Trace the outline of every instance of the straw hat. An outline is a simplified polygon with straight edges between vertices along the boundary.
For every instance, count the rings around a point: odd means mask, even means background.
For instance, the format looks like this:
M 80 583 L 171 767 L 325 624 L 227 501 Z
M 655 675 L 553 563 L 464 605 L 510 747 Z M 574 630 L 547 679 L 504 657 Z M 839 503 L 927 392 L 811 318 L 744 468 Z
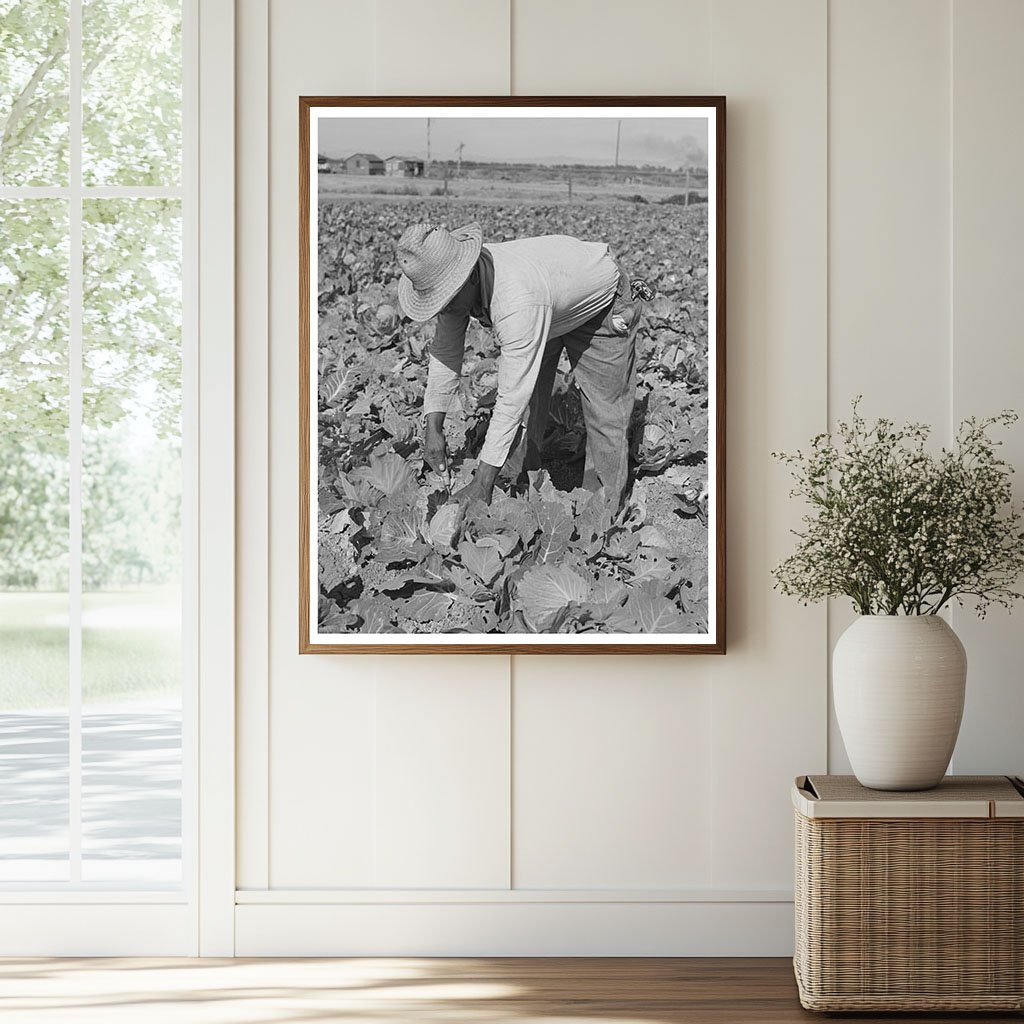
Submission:
M 397 244 L 397 260 L 402 273 L 398 288 L 399 299 L 403 312 L 414 321 L 426 321 L 440 311 L 456 294 L 468 278 L 480 254 L 482 243 L 481 227 L 475 222 L 452 231 L 422 223 L 409 226 Z

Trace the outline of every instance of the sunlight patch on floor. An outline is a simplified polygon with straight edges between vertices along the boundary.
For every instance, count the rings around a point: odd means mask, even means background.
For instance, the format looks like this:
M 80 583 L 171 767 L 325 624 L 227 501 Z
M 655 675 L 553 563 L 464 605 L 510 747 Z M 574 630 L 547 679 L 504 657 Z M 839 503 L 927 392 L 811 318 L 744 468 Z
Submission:
M 593 1004 L 574 1013 L 573 1002 L 592 998 L 584 984 L 576 998 L 553 1000 L 542 984 L 530 984 L 513 975 L 506 980 L 486 962 L 419 959 L 282 959 L 266 960 L 113 958 L 41 959 L 0 959 L 0 1019 L 5 1024 L 308 1024 L 337 1021 L 359 1024 L 445 1024 L 660 1024 L 658 1016 L 593 1014 Z

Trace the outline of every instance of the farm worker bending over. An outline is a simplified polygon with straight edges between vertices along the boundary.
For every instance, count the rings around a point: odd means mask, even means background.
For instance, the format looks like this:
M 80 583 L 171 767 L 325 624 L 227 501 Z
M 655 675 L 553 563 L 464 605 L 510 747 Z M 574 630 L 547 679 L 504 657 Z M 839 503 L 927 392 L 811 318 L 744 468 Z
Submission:
M 397 246 L 397 258 L 402 274 L 398 290 L 403 313 L 419 323 L 438 315 L 437 331 L 431 345 L 424 408 L 425 420 L 424 457 L 435 471 L 447 473 L 447 456 L 443 427 L 445 416 L 458 396 L 466 332 L 470 316 L 494 331 L 499 346 L 497 398 L 472 482 L 452 496 L 460 502 L 490 501 L 495 482 L 529 411 L 525 468 L 538 469 L 557 364 L 565 349 L 580 389 L 587 436 L 583 486 L 595 491 L 604 485 L 609 502 L 617 508 L 623 498 L 628 476 L 628 433 L 635 393 L 635 341 L 641 305 L 631 301 L 631 284 L 604 243 L 586 242 L 560 234 L 483 245 L 480 226 L 474 223 L 453 231 L 420 223 L 406 229 Z

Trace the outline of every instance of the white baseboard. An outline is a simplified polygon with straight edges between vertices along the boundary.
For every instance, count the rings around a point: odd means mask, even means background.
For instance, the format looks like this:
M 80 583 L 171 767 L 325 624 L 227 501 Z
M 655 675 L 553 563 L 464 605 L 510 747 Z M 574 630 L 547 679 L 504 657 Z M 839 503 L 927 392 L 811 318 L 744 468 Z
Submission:
M 194 956 L 198 953 L 196 916 L 193 908 L 186 904 L 111 903 L 106 901 L 103 894 L 96 894 L 92 903 L 14 902 L 0 903 L 0 956 L 9 957 L 43 956 L 47 957 L 140 956 Z
M 237 956 L 791 956 L 793 951 L 793 903 L 780 900 L 725 902 L 506 901 L 480 902 L 331 903 L 241 902 L 236 907 L 235 930 Z
M 420 888 L 360 889 L 240 889 L 235 892 L 235 904 L 284 905 L 416 904 L 593 903 L 793 903 L 792 890 L 717 890 L 701 888 L 685 889 L 439 889 Z

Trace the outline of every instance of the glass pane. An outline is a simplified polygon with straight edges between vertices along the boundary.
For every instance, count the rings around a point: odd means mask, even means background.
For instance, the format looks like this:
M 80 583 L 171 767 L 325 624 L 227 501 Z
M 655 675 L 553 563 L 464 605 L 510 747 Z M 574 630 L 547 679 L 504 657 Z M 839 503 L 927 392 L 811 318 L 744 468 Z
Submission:
M 0 881 L 68 879 L 68 500 L 68 244 L 67 204 L 62 200 L 0 200 Z
M 86 184 L 154 185 L 177 185 L 181 178 L 182 100 L 182 0 L 83 0 L 83 176 Z
M 83 486 L 83 881 L 129 880 L 157 884 L 180 881 L 181 831 L 181 213 L 177 200 L 117 199 L 84 202 Z
M 0 0 L 0 185 L 66 185 L 68 176 L 68 121 L 69 111 L 68 0 Z

